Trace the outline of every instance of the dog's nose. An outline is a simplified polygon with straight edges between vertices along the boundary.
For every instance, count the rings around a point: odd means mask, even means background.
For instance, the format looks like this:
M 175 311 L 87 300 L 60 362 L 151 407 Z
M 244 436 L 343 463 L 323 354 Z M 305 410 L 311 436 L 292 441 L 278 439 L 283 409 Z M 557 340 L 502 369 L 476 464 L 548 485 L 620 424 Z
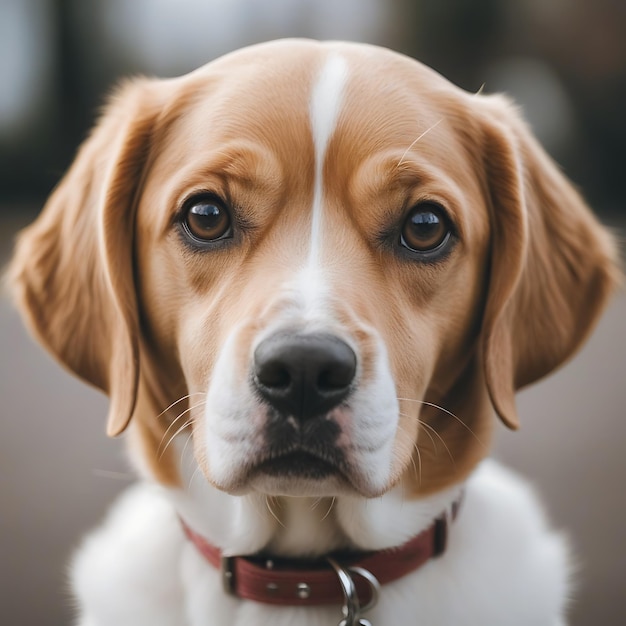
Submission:
M 336 336 L 318 333 L 293 335 L 281 334 L 274 335 L 262 341 L 257 347 L 254 353 L 254 381 L 261 395 L 283 415 L 304 419 L 325 414 L 348 396 L 356 371 L 357 360 L 354 352 L 350 346 Z

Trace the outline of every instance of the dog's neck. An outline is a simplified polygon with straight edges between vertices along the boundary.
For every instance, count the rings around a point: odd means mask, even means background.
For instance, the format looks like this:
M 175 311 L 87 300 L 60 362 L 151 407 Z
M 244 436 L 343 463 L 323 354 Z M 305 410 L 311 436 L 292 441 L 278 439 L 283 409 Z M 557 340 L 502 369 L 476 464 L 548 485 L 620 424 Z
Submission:
M 301 557 L 318 556 L 342 549 L 377 550 L 401 545 L 430 526 L 459 497 L 462 487 L 458 486 L 424 498 L 412 499 L 405 494 L 402 486 L 398 486 L 379 498 L 371 499 L 345 495 L 334 498 L 290 497 L 269 497 L 256 493 L 239 496 L 226 494 L 208 484 L 197 468 L 187 467 L 182 470 L 184 488 L 167 488 L 167 492 L 178 512 L 194 529 L 227 554 L 251 554 L 264 550 L 278 556 Z

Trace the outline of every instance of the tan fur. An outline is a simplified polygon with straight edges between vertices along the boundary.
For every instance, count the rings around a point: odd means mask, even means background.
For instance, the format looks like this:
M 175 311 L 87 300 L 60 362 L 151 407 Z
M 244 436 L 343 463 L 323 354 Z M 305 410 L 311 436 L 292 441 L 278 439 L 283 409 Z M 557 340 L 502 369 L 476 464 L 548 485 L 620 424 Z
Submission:
M 326 193 L 323 253 L 334 278 L 332 307 L 339 325 L 361 347 L 365 380 L 371 364 L 371 328 L 376 328 L 386 343 L 402 411 L 396 441 L 394 482 L 403 478 L 413 493 L 428 493 L 463 479 L 487 452 L 493 426 L 492 406 L 509 427 L 518 427 L 513 392 L 559 367 L 586 338 L 618 276 L 614 244 L 567 180 L 531 136 L 512 106 L 501 97 L 470 96 L 412 60 L 376 48 L 343 46 L 350 72 L 343 105 L 324 163 Z M 314 149 L 308 121 L 308 94 L 323 57 L 317 44 L 292 42 L 256 48 L 228 56 L 178 80 L 129 82 L 116 96 L 36 222 L 20 235 L 10 272 L 17 302 L 40 341 L 72 371 L 111 396 L 108 434 L 120 434 L 134 413 L 135 435 L 147 465 L 160 482 L 176 484 L 175 461 L 160 448 L 184 422 L 172 420 L 195 403 L 185 400 L 157 419 L 161 410 L 188 393 L 204 392 L 221 345 L 233 327 L 242 326 L 238 348 L 244 377 L 253 339 L 286 304 L 275 294 L 306 250 L 313 190 Z M 461 239 L 446 261 L 435 266 L 407 262 L 377 245 L 379 229 L 425 198 L 443 203 L 454 217 Z M 233 247 L 203 255 L 186 250 L 173 227 L 173 213 L 186 197 L 203 189 L 218 192 L 241 211 L 250 225 Z M 204 458 L 197 418 L 192 425 L 198 461 Z

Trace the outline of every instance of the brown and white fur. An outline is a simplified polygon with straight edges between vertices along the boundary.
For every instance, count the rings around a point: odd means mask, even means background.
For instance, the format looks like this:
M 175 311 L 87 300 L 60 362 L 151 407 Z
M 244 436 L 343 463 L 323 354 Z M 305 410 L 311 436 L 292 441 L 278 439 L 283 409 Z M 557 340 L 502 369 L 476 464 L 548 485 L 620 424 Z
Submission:
M 615 245 L 504 97 L 467 94 L 419 63 L 390 51 L 365 45 L 290 40 L 242 49 L 178 79 L 129 81 L 116 94 L 37 221 L 21 234 L 9 273 L 16 298 L 35 335 L 67 368 L 110 395 L 109 435 L 126 432 L 130 454 L 145 481 L 123 495 L 101 527 L 88 537 L 71 566 L 81 626 L 330 625 L 340 621 L 339 607 L 304 608 L 276 607 L 236 599 L 223 593 L 219 575 L 182 536 L 178 515 L 227 554 L 251 554 L 263 548 L 277 555 L 317 556 L 338 548 L 378 549 L 401 544 L 425 528 L 465 489 L 464 503 L 443 556 L 383 589 L 379 604 L 366 616 L 376 625 L 563 625 L 568 592 L 568 555 L 563 539 L 549 530 L 533 493 L 522 481 L 486 458 L 497 414 L 512 429 L 518 427 L 514 391 L 551 372 L 573 353 L 589 333 L 617 279 Z M 255 349 L 269 338 L 321 335 L 334 337 L 354 353 L 357 367 L 345 399 L 306 423 L 274 411 L 255 387 Z M 439 207 L 451 231 L 445 252 L 431 257 L 406 251 L 400 234 L 413 207 Z M 186 209 L 198 194 L 217 199 L 231 222 L 229 236 L 201 247 L 182 225 Z M 295 439 L 288 458 L 303 459 L 299 470 L 265 471 L 282 453 L 271 427 L 276 422 Z M 317 449 L 312 422 L 326 439 Z

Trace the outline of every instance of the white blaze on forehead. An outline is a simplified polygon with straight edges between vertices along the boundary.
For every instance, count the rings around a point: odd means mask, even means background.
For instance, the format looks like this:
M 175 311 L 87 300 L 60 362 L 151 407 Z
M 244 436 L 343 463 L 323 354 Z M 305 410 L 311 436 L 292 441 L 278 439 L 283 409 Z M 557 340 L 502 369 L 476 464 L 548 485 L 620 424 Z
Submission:
M 300 285 L 305 297 L 307 309 L 315 308 L 315 301 L 319 304 L 327 285 L 320 273 L 323 207 L 324 197 L 324 184 L 323 175 L 325 158 L 329 142 L 335 129 L 341 106 L 347 75 L 347 64 L 344 58 L 333 52 L 326 60 L 313 87 L 309 109 L 315 156 L 315 170 L 311 225 L 310 245 L 307 263 L 299 278 Z
M 326 152 L 329 141 L 334 131 L 340 108 L 347 75 L 347 65 L 344 59 L 336 54 L 332 54 L 326 61 L 313 89 L 310 105 L 310 116 L 315 152 L 315 173 L 314 192 L 312 212 L 311 245 L 309 253 L 309 261 L 315 261 L 318 254 L 321 234 L 322 206 L 323 202 L 323 171 Z

